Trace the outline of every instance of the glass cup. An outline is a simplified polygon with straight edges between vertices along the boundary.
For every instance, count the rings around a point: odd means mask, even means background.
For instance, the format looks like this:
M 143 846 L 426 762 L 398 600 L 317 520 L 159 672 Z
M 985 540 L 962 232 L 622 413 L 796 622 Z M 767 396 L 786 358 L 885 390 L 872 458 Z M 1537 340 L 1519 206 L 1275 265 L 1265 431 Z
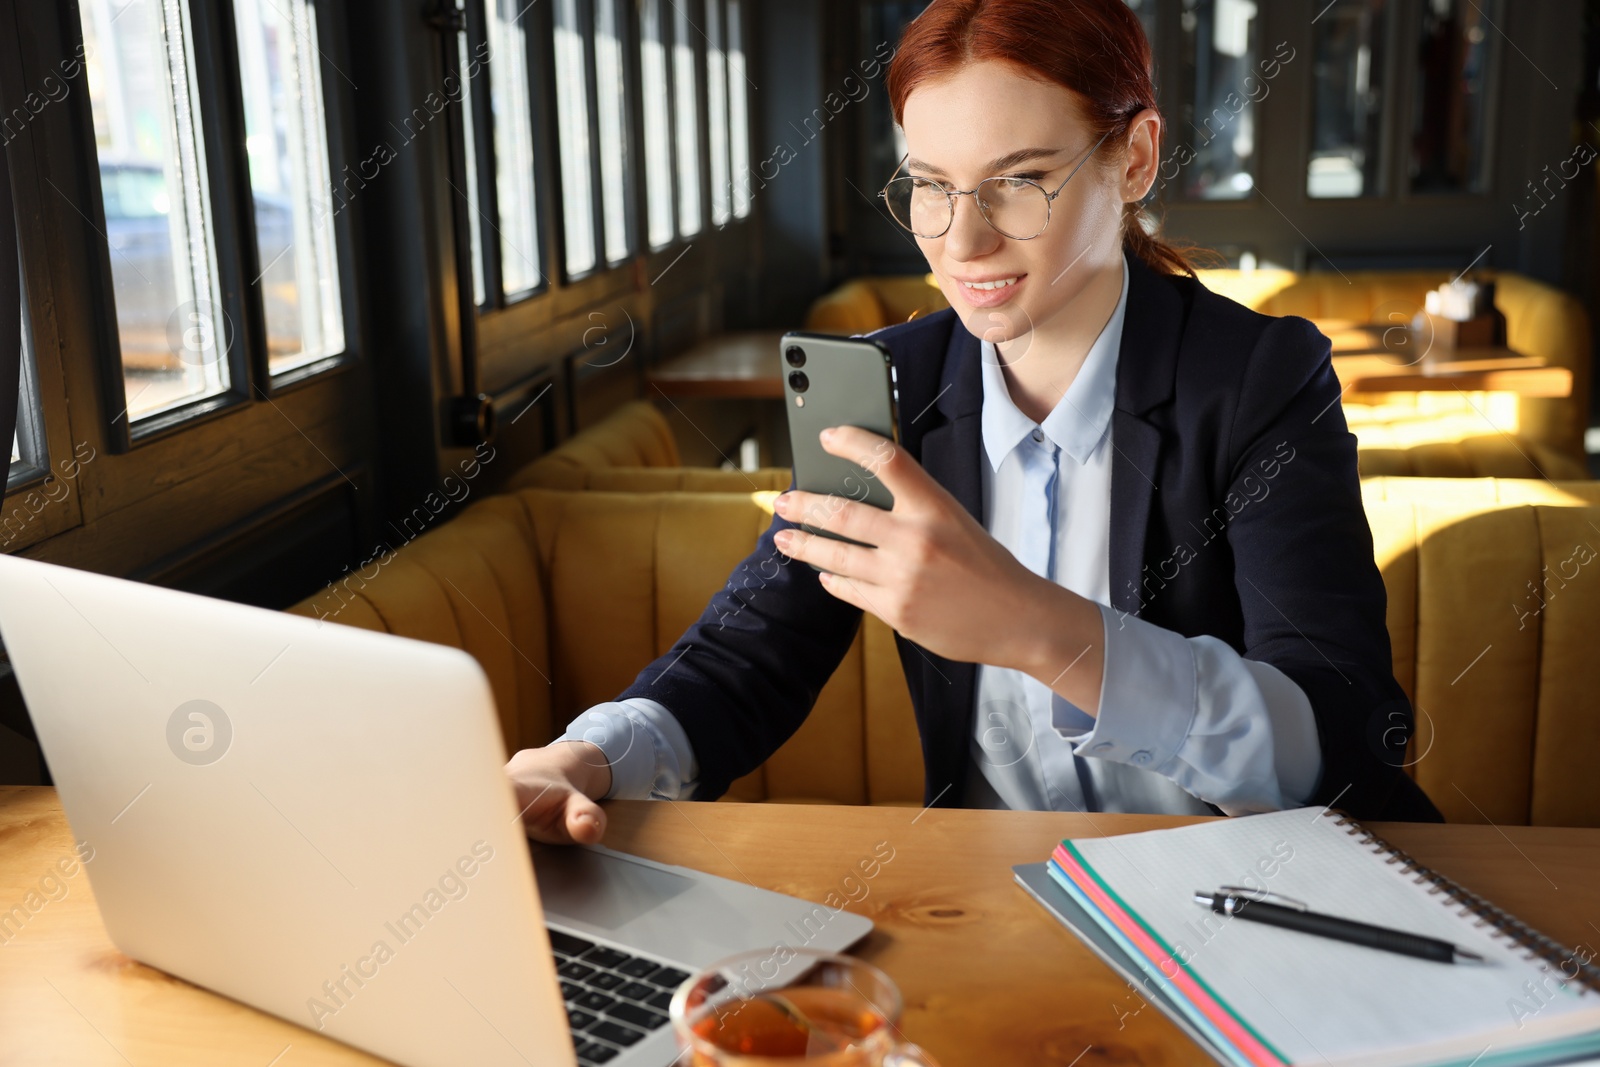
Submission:
M 904 1004 L 897 988 L 883 972 L 855 958 L 781 946 L 728 957 L 686 980 L 674 994 L 669 1012 L 684 1055 L 678 1062 L 686 1067 L 751 1067 L 781 1064 L 838 1067 L 937 1067 L 937 1063 L 917 1046 L 902 1042 L 896 1027 Z

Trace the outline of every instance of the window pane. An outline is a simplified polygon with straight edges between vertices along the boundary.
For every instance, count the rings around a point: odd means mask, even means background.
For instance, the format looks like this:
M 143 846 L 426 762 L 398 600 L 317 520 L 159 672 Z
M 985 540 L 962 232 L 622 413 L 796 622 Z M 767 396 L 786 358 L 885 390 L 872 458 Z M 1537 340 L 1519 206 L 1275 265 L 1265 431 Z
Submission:
M 307 0 L 234 0 L 250 174 L 260 266 L 259 289 L 264 305 L 270 371 L 275 374 L 344 351 L 344 335 L 332 211 L 326 195 L 331 187 L 315 13 Z
M 1336 0 L 1314 24 L 1313 125 L 1306 193 L 1312 197 L 1358 197 L 1380 195 L 1384 62 L 1389 7 L 1386 0 Z
M 1189 145 L 1194 157 L 1183 169 L 1182 190 L 1185 197 L 1211 200 L 1244 198 L 1254 186 L 1254 100 L 1241 88 L 1257 71 L 1257 4 L 1252 0 L 1184 0 L 1182 15 L 1185 73 L 1182 82 L 1190 93 L 1183 109 L 1191 133 Z
M 653 249 L 669 245 L 674 238 L 672 161 L 669 136 L 670 126 L 669 95 L 661 0 L 642 0 L 640 12 L 641 26 L 641 63 L 643 86 L 644 123 L 649 244 Z
M 26 310 L 24 305 L 20 318 L 22 323 L 21 336 L 18 407 L 7 477 L 1 497 L 14 481 L 21 481 L 32 473 L 31 468 L 44 466 L 39 455 L 37 428 L 38 423 L 37 392 L 32 376 L 32 361 Z M 25 431 L 29 435 L 26 443 L 22 437 Z M 4 550 L 5 542 L 0 542 L 0 550 Z
M 222 311 L 217 287 L 208 187 L 197 117 L 188 8 L 185 0 L 128 0 L 113 7 L 111 0 L 84 0 L 81 9 L 90 100 L 102 186 L 129 420 L 138 420 L 179 404 L 225 391 L 230 383 L 225 358 L 231 342 L 230 324 Z
M 686 8 L 687 0 L 674 0 L 673 57 L 676 156 L 678 181 L 678 219 L 680 236 L 689 237 L 702 229 L 702 211 L 698 130 L 699 109 L 696 82 L 696 66 L 692 32 Z
M 750 214 L 752 203 L 748 105 L 748 79 L 745 57 L 741 0 L 728 0 L 727 58 L 730 93 L 729 106 L 731 169 L 734 176 L 732 194 L 734 215 L 742 219 Z
M 596 0 L 596 59 L 602 180 L 601 189 L 607 262 L 618 263 L 630 254 L 632 246 L 627 227 L 627 178 L 629 162 L 627 152 L 626 79 L 623 56 L 622 18 L 618 10 L 619 0 Z
M 526 10 L 525 0 L 490 0 L 487 13 L 491 107 L 493 113 L 502 291 L 508 296 L 533 289 L 542 282 L 537 224 L 532 115 L 525 26 L 518 16 Z
M 578 274 L 593 268 L 597 262 L 592 219 L 593 179 L 590 158 L 590 132 L 587 101 L 587 57 L 576 0 L 555 0 L 555 47 L 560 163 L 562 178 L 564 228 L 566 244 L 566 268 L 569 274 Z
M 1410 181 L 1412 192 L 1484 192 L 1486 185 L 1488 94 L 1498 49 L 1493 46 L 1492 26 L 1502 22 L 1504 5 L 1498 0 L 1428 0 L 1423 9 L 1413 96 L 1412 149 Z
M 473 100 L 471 80 L 465 75 L 480 68 L 469 62 L 467 33 L 457 32 L 457 67 L 461 75 L 460 88 L 460 104 L 463 116 L 466 192 L 469 210 L 469 226 L 474 298 L 475 305 L 482 306 L 487 300 L 484 270 L 482 226 L 484 221 L 479 182 Z M 464 9 L 464 0 L 457 0 L 457 9 Z
M 709 142 L 712 223 L 717 226 L 725 225 L 731 218 L 731 191 L 729 182 L 727 76 L 727 66 L 722 29 L 722 0 L 706 0 L 707 72 L 707 110 Z

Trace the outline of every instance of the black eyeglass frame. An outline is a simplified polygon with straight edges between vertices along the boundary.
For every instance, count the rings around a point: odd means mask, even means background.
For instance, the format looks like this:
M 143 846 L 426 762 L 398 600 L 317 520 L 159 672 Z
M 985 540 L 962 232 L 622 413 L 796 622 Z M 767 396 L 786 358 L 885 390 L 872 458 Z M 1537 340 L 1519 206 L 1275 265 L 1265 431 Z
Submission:
M 1110 134 L 1108 129 L 1053 192 L 1047 192 L 1040 183 L 1032 179 L 995 176 L 983 180 L 972 190 L 951 189 L 935 179 L 910 176 L 892 178 L 876 196 L 882 200 L 889 215 L 903 229 L 922 239 L 937 239 L 947 233 L 954 220 L 957 196 L 973 194 L 979 206 L 980 215 L 989 226 L 1004 237 L 1014 240 L 1032 240 L 1041 235 L 1047 228 L 1052 215 L 1053 202 L 1064 188 Z M 1046 219 L 1040 229 L 1028 237 L 1018 237 L 999 229 L 990 218 L 981 201 L 975 196 L 985 183 L 999 180 L 1028 183 L 1041 191 L 1046 199 Z M 950 207 L 949 220 L 944 228 L 936 234 L 921 234 L 899 219 L 888 201 L 889 186 L 902 181 L 923 181 L 935 186 L 945 193 Z M 896 171 L 909 157 L 909 152 L 897 166 Z

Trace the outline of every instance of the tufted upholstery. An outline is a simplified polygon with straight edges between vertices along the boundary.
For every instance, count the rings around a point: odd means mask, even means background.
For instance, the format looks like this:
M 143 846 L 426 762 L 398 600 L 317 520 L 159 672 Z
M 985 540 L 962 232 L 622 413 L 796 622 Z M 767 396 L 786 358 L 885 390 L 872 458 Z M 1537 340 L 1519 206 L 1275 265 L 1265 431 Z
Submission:
M 621 406 L 597 424 L 574 435 L 559 446 L 513 474 L 503 488 L 512 489 L 540 486 L 554 488 L 582 488 L 587 470 L 609 467 L 678 467 L 682 459 L 666 418 L 647 400 L 637 400 Z
M 1370 425 L 1353 427 L 1359 438 L 1358 461 L 1361 477 L 1390 476 L 1410 476 L 1436 478 L 1495 478 L 1574 480 L 1588 478 L 1587 465 L 1539 441 L 1500 434 L 1482 434 L 1410 444 L 1378 444 L 1390 437 L 1391 426 Z
M 289 609 L 296 613 L 461 647 L 479 659 L 491 681 L 508 750 L 548 742 L 584 707 L 615 698 L 647 662 L 669 649 L 770 524 L 773 493 L 656 493 L 569 492 L 533 489 L 484 499 L 363 572 Z M 759 770 L 733 784 L 729 800 L 821 800 L 838 803 L 921 803 L 922 771 L 916 726 L 891 630 L 870 617 L 800 731 Z
M 1417 708 L 1409 770 L 1450 821 L 1600 826 L 1600 790 L 1593 786 L 1592 754 L 1600 748 L 1600 659 L 1594 655 L 1593 640 L 1600 623 L 1600 483 L 1483 479 L 1374 478 L 1363 483 L 1363 496 L 1388 594 L 1388 620 L 1397 678 Z
M 1600 826 L 1600 797 L 1588 765 L 1600 745 L 1600 662 L 1591 645 L 1600 628 L 1600 560 L 1575 564 L 1578 545 L 1600 546 L 1600 482 L 1554 483 L 1531 480 L 1373 478 L 1362 487 L 1389 598 L 1388 615 L 1397 678 L 1420 710 L 1410 770 L 1451 821 Z M 771 493 L 627 493 L 526 490 L 481 500 L 365 571 L 290 610 L 465 648 L 482 663 L 492 682 L 508 749 L 545 743 L 584 707 L 616 697 L 643 665 L 670 647 L 771 521 Z M 916 729 L 891 630 L 870 616 L 802 729 L 758 771 L 734 784 L 729 799 L 808 800 L 842 803 L 919 803 L 923 775 Z M 1550 575 L 1541 611 L 1528 593 L 1543 573 Z
M 1381 475 L 1541 477 L 1567 479 L 1588 477 L 1582 437 L 1587 426 L 1591 368 L 1590 324 L 1580 302 L 1560 290 L 1517 273 L 1485 271 L 1497 280 L 1496 303 L 1506 315 L 1509 347 L 1573 371 L 1573 392 L 1567 399 L 1521 399 L 1511 394 L 1386 393 L 1381 397 L 1347 397 L 1343 410 L 1361 445 L 1363 474 Z M 1421 306 L 1426 291 L 1449 279 L 1449 272 L 1433 271 L 1302 274 L 1262 268 L 1254 271 L 1202 270 L 1196 273 L 1207 287 L 1266 314 L 1368 322 L 1397 313 L 1408 317 Z M 856 278 L 819 299 L 809 313 L 806 328 L 839 333 L 866 332 L 948 306 L 939 290 L 923 276 Z
M 750 492 L 771 489 L 781 491 L 789 485 L 790 473 L 786 468 L 763 468 L 753 472 L 679 466 L 680 456 L 668 420 L 650 402 L 640 400 L 623 405 L 600 422 L 514 473 L 503 489 L 537 488 L 631 492 L 685 491 L 690 492 Z
M 853 279 L 814 302 L 808 311 L 804 326 L 806 330 L 843 334 L 865 333 L 945 308 L 948 303 L 929 275 L 921 276 L 871 276 Z

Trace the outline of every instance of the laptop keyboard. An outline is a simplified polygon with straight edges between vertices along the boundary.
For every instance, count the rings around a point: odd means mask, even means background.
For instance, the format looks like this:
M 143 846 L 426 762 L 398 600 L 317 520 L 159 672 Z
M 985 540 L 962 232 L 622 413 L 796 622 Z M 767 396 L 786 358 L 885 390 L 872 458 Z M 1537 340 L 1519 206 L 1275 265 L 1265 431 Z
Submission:
M 668 1023 L 668 1008 L 673 992 L 689 975 L 684 971 L 552 929 L 548 931 L 579 1062 L 586 1065 L 604 1065 L 628 1048 Z

